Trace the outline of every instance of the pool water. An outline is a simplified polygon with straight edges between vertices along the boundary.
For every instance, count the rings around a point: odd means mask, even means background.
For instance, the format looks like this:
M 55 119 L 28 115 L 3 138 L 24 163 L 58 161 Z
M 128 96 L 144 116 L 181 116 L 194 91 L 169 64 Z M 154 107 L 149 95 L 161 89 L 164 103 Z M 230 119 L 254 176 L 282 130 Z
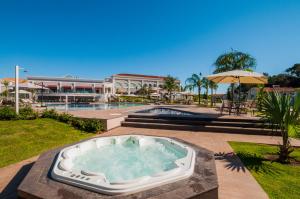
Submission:
M 159 137 L 138 135 L 124 135 L 120 136 L 99 137 L 89 140 L 67 147 L 60 151 L 50 175 L 56 180 L 79 187 L 109 195 L 124 194 L 136 192 L 184 179 L 189 177 L 194 173 L 195 159 L 195 151 L 190 147 L 173 139 L 163 137 Z
M 167 108 L 152 108 L 154 109 L 149 109 L 136 112 L 139 113 L 144 113 L 155 114 L 172 115 L 193 115 L 195 114 L 183 111 Z
M 149 176 L 176 168 L 175 160 L 185 157 L 186 153 L 182 151 L 176 151 L 171 148 L 166 147 L 165 145 L 159 142 L 155 142 L 149 146 L 141 147 L 130 140 L 129 140 L 121 144 L 116 144 L 104 146 L 97 148 L 93 148 L 77 156 L 73 161 L 74 165 L 73 169 L 80 171 L 81 170 L 96 173 L 105 173 L 106 178 L 111 182 L 131 180 L 145 176 Z
M 47 107 L 52 108 L 58 110 L 97 110 L 98 110 L 117 109 L 130 107 L 143 105 L 144 104 L 134 103 L 110 103 L 92 104 L 75 104 L 71 103 L 73 104 L 46 104 Z

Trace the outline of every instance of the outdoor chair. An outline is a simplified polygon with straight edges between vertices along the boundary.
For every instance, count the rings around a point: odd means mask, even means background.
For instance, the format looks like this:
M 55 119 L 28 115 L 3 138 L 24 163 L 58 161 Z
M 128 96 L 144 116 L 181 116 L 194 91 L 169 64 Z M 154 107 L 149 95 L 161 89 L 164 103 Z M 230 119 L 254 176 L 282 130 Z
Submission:
M 236 111 L 236 108 L 232 102 L 228 100 L 222 100 L 221 98 L 222 103 L 220 109 L 220 114 L 222 115 L 224 111 L 226 111 L 230 114 L 228 115 L 231 115 L 231 113 Z
M 247 114 L 247 112 L 250 112 L 251 114 L 251 116 L 253 116 L 257 108 L 256 109 L 256 104 L 255 100 L 247 100 L 241 107 L 241 113 Z

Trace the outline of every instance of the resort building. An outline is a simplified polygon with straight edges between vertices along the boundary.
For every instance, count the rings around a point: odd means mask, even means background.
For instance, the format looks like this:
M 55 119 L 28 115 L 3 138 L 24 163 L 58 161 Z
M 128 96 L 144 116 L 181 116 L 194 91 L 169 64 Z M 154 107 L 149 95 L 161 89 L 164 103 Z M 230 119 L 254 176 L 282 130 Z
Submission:
M 271 87 L 264 87 L 263 90 L 266 93 L 272 92 L 276 92 L 282 94 L 295 95 L 297 91 L 297 89 L 296 88 L 288 87 L 281 87 L 278 85 L 274 85 Z M 257 96 L 261 89 L 256 87 L 252 87 L 248 92 L 248 99 L 256 99 Z
M 32 99 L 32 101 L 55 102 L 106 102 L 111 100 L 118 95 L 129 95 L 133 96 L 138 94 L 137 92 L 144 86 L 151 90 L 151 97 L 161 97 L 166 93 L 163 88 L 164 82 L 166 77 L 162 76 L 156 76 L 136 74 L 128 74 L 122 73 L 120 74 L 116 74 L 102 80 L 88 79 L 84 79 L 72 76 L 58 77 L 32 76 L 28 76 L 27 79 L 20 79 L 19 86 L 20 94 L 26 94 L 28 98 Z M 14 78 L 6 78 L 1 81 L 2 83 L 0 89 L 1 92 L 6 89 L 3 84 L 4 80 L 9 82 L 8 90 L 12 98 L 14 94 Z M 179 79 L 177 84 L 180 84 Z
M 83 79 L 76 77 L 71 76 L 61 77 L 43 77 L 31 76 L 27 78 L 30 83 L 41 86 L 43 88 L 47 88 L 46 90 L 42 89 L 37 95 L 37 99 L 39 100 L 51 102 L 66 102 L 64 101 L 73 102 L 97 102 L 104 101 L 102 102 L 108 101 L 109 97 L 112 95 L 113 85 L 112 83 L 108 81 L 87 79 Z
M 162 76 L 140 75 L 142 74 L 130 74 L 120 73 L 122 74 L 118 74 L 112 75 L 111 80 L 110 80 L 113 84 L 114 94 L 116 94 L 135 95 L 138 90 L 142 88 L 142 86 L 147 86 L 147 87 L 152 89 L 154 93 L 158 95 L 162 93 L 163 91 L 163 87 L 164 81 L 166 77 Z M 180 81 L 178 81 L 178 84 L 180 84 Z

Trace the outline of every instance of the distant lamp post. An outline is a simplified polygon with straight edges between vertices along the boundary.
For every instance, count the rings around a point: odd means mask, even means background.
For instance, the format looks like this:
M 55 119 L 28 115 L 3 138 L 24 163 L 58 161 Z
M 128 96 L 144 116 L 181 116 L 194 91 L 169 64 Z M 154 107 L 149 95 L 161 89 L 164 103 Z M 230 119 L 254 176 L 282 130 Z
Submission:
M 21 69 L 25 72 L 27 72 L 24 68 L 20 68 L 17 64 L 15 67 L 15 108 L 16 114 L 19 114 L 19 70 Z
M 41 86 L 42 86 L 41 95 L 41 107 L 43 107 L 43 103 L 44 93 L 44 84 L 42 81 Z

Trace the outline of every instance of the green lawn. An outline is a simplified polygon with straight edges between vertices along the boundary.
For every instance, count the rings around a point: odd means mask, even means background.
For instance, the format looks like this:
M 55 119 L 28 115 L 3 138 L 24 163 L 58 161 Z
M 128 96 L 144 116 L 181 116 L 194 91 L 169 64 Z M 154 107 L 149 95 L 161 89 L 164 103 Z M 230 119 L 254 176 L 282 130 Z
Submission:
M 266 145 L 260 144 L 247 143 L 235 142 L 230 142 L 230 144 L 236 153 L 242 161 L 258 182 L 272 199 L 295 199 L 300 198 L 300 165 L 296 166 L 288 165 L 281 164 L 276 162 L 271 162 L 264 159 L 265 155 L 270 154 L 275 154 L 279 149 L 275 146 Z M 291 155 L 299 161 L 300 159 L 300 150 L 298 147 Z
M 15 163 L 28 158 L 32 157 L 50 149 L 70 143 L 78 141 L 95 135 L 96 134 L 82 132 L 64 123 L 59 122 L 51 119 L 38 119 L 34 120 L 28 120 L 6 121 L 0 121 L 0 168 L 10 164 Z

